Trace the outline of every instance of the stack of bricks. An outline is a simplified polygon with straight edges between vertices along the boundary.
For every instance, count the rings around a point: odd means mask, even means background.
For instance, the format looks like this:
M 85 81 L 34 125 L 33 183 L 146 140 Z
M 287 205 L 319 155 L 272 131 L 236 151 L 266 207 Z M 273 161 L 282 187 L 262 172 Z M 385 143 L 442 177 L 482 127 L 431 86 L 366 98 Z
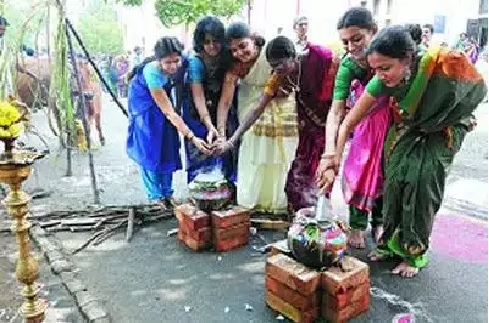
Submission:
M 368 265 L 354 257 L 346 256 L 343 262 L 348 271 L 343 271 L 339 268 L 333 267 L 324 272 L 320 272 L 306 267 L 285 254 L 287 250 L 283 240 L 272 246 L 266 265 L 266 302 L 268 306 L 295 322 L 313 322 L 320 317 L 324 318 L 329 322 L 335 323 L 346 322 L 368 310 L 370 303 L 370 281 Z
M 232 206 L 228 210 L 218 211 L 212 211 L 212 240 L 215 250 L 219 252 L 228 251 L 248 244 L 250 233 L 250 210 L 239 206 Z
M 369 268 L 367 264 L 353 257 L 346 256 L 344 260 L 345 265 L 349 270 L 344 272 L 338 268 L 333 267 L 322 273 L 321 278 L 321 286 L 323 291 L 321 308 L 323 317 L 332 322 L 345 322 L 365 312 L 369 309 L 370 301 L 370 287 Z
M 178 220 L 178 239 L 192 250 L 196 251 L 205 250 L 214 246 L 215 250 L 221 252 L 228 251 L 248 244 L 250 233 L 250 213 L 249 209 L 235 206 L 223 211 L 215 211 L 210 215 L 191 204 L 183 204 L 176 207 L 176 216 Z
M 211 217 L 206 213 L 198 209 L 191 204 L 185 204 L 177 206 L 176 210 L 176 216 L 178 220 L 178 239 L 192 250 L 197 251 L 208 249 L 212 246 L 212 238 Z
M 266 267 L 266 302 L 268 306 L 285 316 L 294 322 L 307 323 L 315 322 L 320 317 L 320 273 L 312 269 L 308 268 L 289 257 L 283 254 L 276 254 L 267 258 Z

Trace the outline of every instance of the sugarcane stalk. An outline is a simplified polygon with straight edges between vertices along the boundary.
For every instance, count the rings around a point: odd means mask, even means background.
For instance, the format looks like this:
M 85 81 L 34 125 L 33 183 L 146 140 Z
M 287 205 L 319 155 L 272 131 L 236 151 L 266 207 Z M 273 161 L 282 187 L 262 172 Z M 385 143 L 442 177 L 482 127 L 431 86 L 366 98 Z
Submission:
M 93 194 L 94 200 L 94 204 L 100 204 L 100 196 L 99 191 L 97 187 L 94 164 L 93 159 L 93 155 L 91 149 L 90 131 L 90 127 L 87 120 L 87 115 L 85 110 L 86 106 L 86 102 L 83 93 L 82 89 L 83 89 L 77 63 L 76 63 L 71 35 L 71 34 L 68 28 L 68 25 L 65 21 L 65 28 L 66 36 L 70 58 L 73 65 L 74 73 L 79 91 L 78 100 L 78 108 L 81 109 L 82 115 L 81 119 L 84 130 L 87 145 L 91 183 Z

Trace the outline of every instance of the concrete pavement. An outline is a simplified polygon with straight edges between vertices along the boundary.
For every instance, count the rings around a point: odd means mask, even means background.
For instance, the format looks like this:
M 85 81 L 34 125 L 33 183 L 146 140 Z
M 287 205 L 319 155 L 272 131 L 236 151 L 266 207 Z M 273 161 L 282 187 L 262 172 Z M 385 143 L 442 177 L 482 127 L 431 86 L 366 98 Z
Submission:
M 99 246 L 80 252 L 73 259 L 86 286 L 104 300 L 115 322 L 274 322 L 278 315 L 264 306 L 264 257 L 252 248 L 280 238 L 281 234 L 261 233 L 263 240 L 255 236 L 250 246 L 229 253 L 194 253 L 181 246 L 174 237 L 166 237 L 166 231 L 176 226 L 175 219 L 153 225 L 136 232 L 132 242 L 127 244 L 122 234 L 115 236 Z M 487 222 L 478 219 L 487 217 L 487 120 L 474 132 L 469 134 L 454 164 L 448 181 L 446 202 L 435 224 L 429 266 L 414 279 L 404 280 L 388 273 L 394 264 L 371 265 L 372 287 L 372 305 L 369 311 L 354 322 L 390 322 L 398 314 L 411 313 L 418 322 L 487 322 Z M 113 104 L 108 103 L 104 108 L 103 119 L 108 145 L 95 152 L 95 162 L 103 204 L 127 204 L 146 202 L 139 182 L 138 169 L 125 157 L 124 140 L 127 124 L 124 118 Z M 54 209 L 81 208 L 91 203 L 87 156 L 78 155 L 74 156 L 74 177 L 62 178 L 64 171 L 64 156 L 53 154 L 51 158 L 40 162 L 38 168 L 41 185 L 54 191 L 51 199 L 36 201 L 36 209 Z M 68 250 L 76 247 L 87 239 L 87 234 L 63 233 L 57 235 Z M 338 214 L 345 214 L 346 210 L 339 191 L 335 188 L 333 203 Z M 177 197 L 186 195 L 184 173 L 180 172 L 176 177 Z M 487 105 L 481 105 L 478 111 L 482 119 L 487 118 Z M 366 251 L 354 254 L 364 259 Z M 254 308 L 250 311 L 245 309 L 246 303 Z M 35 120 L 41 120 L 43 116 L 37 115 Z M 29 185 L 35 186 L 35 182 L 31 179 Z

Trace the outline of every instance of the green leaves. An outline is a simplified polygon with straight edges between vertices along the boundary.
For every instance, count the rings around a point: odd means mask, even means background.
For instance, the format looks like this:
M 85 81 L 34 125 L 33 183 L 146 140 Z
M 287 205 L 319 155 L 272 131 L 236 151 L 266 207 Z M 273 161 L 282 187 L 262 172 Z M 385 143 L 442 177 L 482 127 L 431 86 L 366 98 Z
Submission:
M 222 17 L 229 17 L 239 12 L 243 7 L 246 1 L 247 0 L 155 0 L 155 8 L 160 21 L 167 27 L 182 24 L 189 24 L 195 22 L 202 16 L 210 14 Z M 130 6 L 140 6 L 143 0 L 118 0 L 119 3 Z
M 82 16 L 77 26 L 77 29 L 84 43 L 91 54 L 98 54 L 102 53 L 107 54 L 120 54 L 123 50 L 123 33 L 121 28 L 116 19 L 115 13 L 107 8 L 101 8 L 98 12 Z
M 116 3 L 119 3 L 126 6 L 138 6 L 142 5 L 143 0 L 117 0 Z

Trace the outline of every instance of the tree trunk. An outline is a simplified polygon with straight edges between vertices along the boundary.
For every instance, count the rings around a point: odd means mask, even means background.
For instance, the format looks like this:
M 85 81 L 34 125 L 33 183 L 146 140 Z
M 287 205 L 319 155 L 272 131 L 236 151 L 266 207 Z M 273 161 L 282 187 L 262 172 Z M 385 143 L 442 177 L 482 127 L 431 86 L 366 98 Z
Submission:
M 70 59 L 73 65 L 74 73 L 79 91 L 78 100 L 78 108 L 82 111 L 82 116 L 81 118 L 85 134 L 85 138 L 87 143 L 89 162 L 89 167 L 91 180 L 91 184 L 94 198 L 94 204 L 100 204 L 100 198 L 99 191 L 97 185 L 96 179 L 93 159 L 93 155 L 91 150 L 90 129 L 90 125 L 88 124 L 86 110 L 86 103 L 84 95 L 83 96 L 82 85 L 80 75 L 78 70 L 78 66 L 76 62 L 75 57 L 71 35 L 66 17 L 65 18 L 65 30 L 67 38 L 68 48 Z

